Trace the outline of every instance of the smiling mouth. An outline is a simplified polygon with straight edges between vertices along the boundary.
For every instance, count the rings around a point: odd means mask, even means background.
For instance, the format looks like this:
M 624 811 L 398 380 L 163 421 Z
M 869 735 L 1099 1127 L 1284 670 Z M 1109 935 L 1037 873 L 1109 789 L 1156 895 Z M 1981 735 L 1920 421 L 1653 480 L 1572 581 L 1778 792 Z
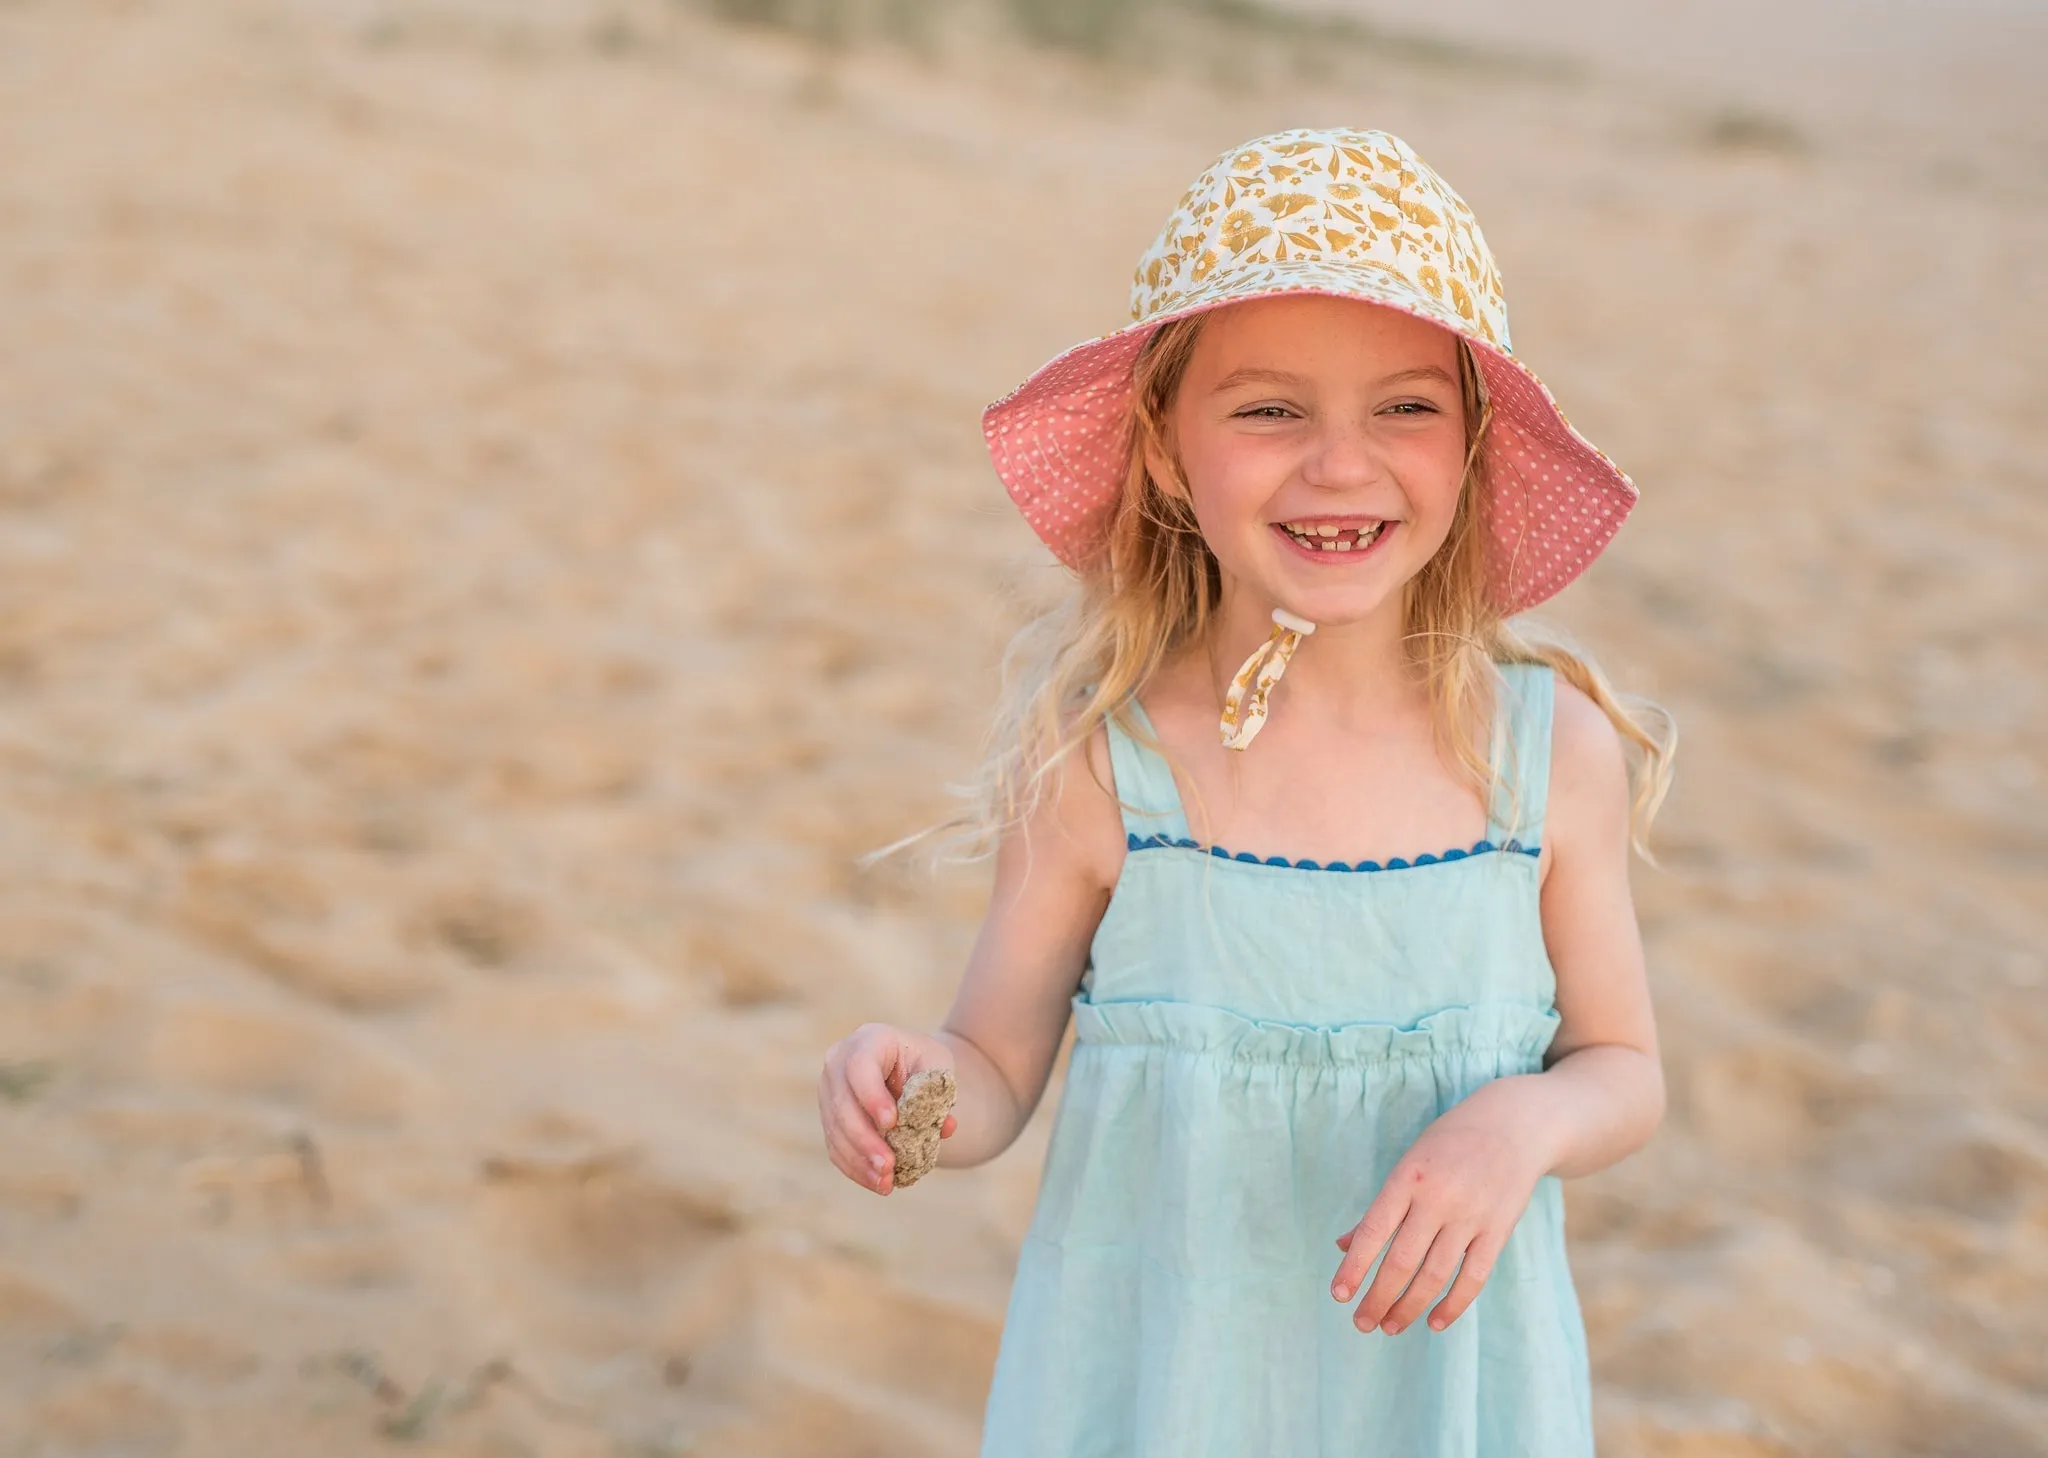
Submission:
M 1333 553 L 1363 551 L 1374 543 L 1388 524 L 1384 521 L 1371 520 L 1360 523 L 1342 524 L 1327 522 L 1282 522 L 1273 524 L 1290 539 L 1305 549 Z

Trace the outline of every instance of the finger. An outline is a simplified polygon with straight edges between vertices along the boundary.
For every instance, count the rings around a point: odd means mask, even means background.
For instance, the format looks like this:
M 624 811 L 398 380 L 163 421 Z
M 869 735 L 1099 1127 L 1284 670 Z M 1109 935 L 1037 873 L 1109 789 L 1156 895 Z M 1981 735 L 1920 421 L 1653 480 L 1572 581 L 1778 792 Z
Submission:
M 956 1130 L 957 1122 L 955 1116 L 949 1114 L 942 1124 L 940 1131 L 940 1138 L 950 1138 Z
M 866 1044 L 849 1055 L 845 1067 L 845 1084 L 860 1108 L 866 1111 L 876 1130 L 885 1130 L 893 1125 L 896 1108 L 896 1094 L 891 1091 L 886 1080 L 897 1059 L 894 1043 Z
M 1456 1280 L 1445 1298 L 1430 1315 L 1429 1324 L 1433 1329 L 1442 1330 L 1466 1310 L 1477 1296 L 1491 1273 L 1503 1242 L 1489 1237 L 1481 1237 L 1467 1250 Z
M 870 1157 L 861 1153 L 841 1134 L 836 1133 L 828 1139 L 828 1151 L 836 1167 L 851 1180 L 869 1189 L 878 1189 L 885 1169 L 876 1166 Z
M 876 1129 L 872 1121 L 854 1098 L 850 1090 L 842 1089 L 834 1099 L 830 1113 L 830 1124 L 858 1155 L 860 1162 L 878 1169 L 890 1156 L 889 1146 Z
M 1346 1254 L 1333 1279 L 1332 1294 L 1339 1302 L 1349 1300 L 1362 1283 L 1375 1258 L 1393 1235 L 1407 1211 L 1406 1204 L 1397 1204 L 1383 1192 L 1368 1208 L 1353 1232 L 1342 1238 Z
M 867 1141 L 872 1135 L 862 1138 L 846 1137 L 851 1164 L 864 1174 L 867 1182 L 872 1183 L 894 1171 L 894 1152 L 884 1143 L 870 1145 Z
M 836 1078 L 830 1059 L 820 1076 L 816 1092 L 816 1100 L 822 1135 L 828 1151 L 832 1149 L 838 1120 L 835 1108 L 835 1090 Z
M 1439 1231 L 1413 1280 L 1382 1318 L 1381 1329 L 1391 1336 L 1411 1325 L 1429 1301 L 1443 1292 L 1457 1270 L 1460 1259 L 1472 1239 L 1470 1229 L 1446 1227 Z
M 1377 1327 L 1390 1307 L 1411 1282 L 1440 1228 L 1421 1212 L 1412 1212 L 1392 1241 L 1373 1281 L 1354 1312 L 1353 1324 L 1364 1332 Z

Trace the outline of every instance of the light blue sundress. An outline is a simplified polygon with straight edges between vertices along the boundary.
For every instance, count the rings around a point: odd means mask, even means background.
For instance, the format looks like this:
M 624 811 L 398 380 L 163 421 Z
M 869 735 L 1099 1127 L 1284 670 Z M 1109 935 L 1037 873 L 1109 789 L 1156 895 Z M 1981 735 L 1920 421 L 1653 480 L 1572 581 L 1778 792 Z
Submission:
M 1433 1119 L 1489 1079 L 1540 1070 L 1559 1019 L 1540 920 L 1538 864 L 1548 783 L 1554 678 L 1547 665 L 1506 665 L 1491 749 L 1506 778 L 1482 842 L 1409 860 L 1320 865 L 1196 845 L 1165 761 L 1111 723 L 1109 748 L 1129 849 L 1073 1005 L 1077 1033 L 1031 1224 L 1021 1251 L 985 1418 L 982 1458 L 1582 1458 L 1593 1451 L 1586 1338 L 1567 1260 L 1560 1181 L 1544 1176 L 1473 1306 L 1440 1334 L 1419 1320 L 1396 1336 L 1360 1332 L 1328 1290 L 1341 1256 L 1334 1239 L 1357 1222 L 1396 1161 Z

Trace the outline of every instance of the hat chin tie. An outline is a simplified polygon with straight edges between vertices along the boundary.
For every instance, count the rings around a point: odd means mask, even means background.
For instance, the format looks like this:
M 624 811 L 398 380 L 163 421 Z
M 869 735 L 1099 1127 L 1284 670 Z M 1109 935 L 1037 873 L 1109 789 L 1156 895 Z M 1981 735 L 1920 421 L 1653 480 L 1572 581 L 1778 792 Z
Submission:
M 1317 625 L 1277 607 L 1271 614 L 1275 625 L 1271 634 L 1245 661 L 1234 676 L 1225 697 L 1220 722 L 1221 742 L 1225 748 L 1241 751 L 1247 748 L 1262 728 L 1268 714 L 1268 699 L 1273 686 L 1279 681 L 1302 638 L 1313 633 Z

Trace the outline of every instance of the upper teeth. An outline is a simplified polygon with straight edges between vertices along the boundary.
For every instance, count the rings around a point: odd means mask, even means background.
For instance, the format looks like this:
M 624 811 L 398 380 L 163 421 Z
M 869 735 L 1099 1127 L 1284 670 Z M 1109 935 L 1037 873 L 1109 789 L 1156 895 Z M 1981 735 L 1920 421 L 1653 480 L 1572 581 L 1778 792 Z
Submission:
M 1354 529 L 1329 523 L 1306 523 L 1296 522 L 1282 523 L 1283 529 L 1299 539 L 1314 540 L 1317 547 L 1324 551 L 1350 551 L 1354 549 L 1354 541 L 1349 537 L 1337 541 L 1341 533 L 1355 533 L 1355 546 L 1361 548 L 1373 541 L 1384 523 L 1377 521 Z

